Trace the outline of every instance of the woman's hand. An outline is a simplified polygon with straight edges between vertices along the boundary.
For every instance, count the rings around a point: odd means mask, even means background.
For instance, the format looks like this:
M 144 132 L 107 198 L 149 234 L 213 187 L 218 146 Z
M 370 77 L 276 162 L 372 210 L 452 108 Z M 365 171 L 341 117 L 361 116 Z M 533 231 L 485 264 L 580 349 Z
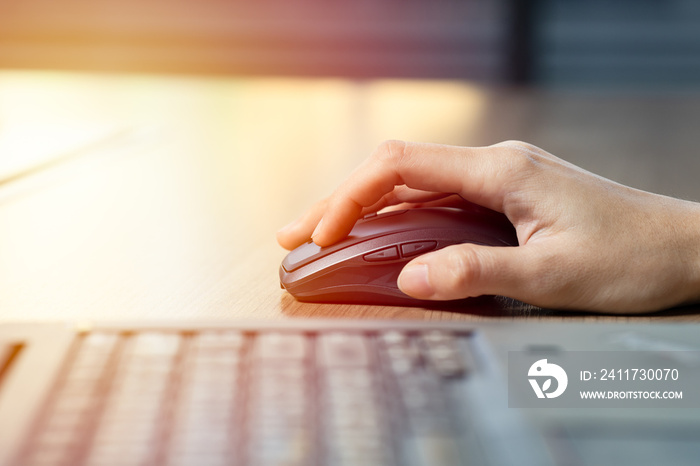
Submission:
M 390 141 L 382 144 L 330 197 L 319 202 L 300 218 L 278 232 L 278 242 L 289 250 L 310 239 L 321 246 L 327 246 L 345 237 L 358 219 L 367 214 L 391 206 L 475 203 L 506 214 L 517 230 L 519 246 L 514 248 L 481 246 L 472 244 L 455 245 L 417 257 L 405 266 L 397 282 L 404 293 L 419 299 L 448 300 L 489 294 L 507 296 L 541 307 L 616 312 L 653 311 L 700 299 L 700 205 L 626 187 L 581 169 L 529 144 L 511 141 L 487 147 L 472 148 Z

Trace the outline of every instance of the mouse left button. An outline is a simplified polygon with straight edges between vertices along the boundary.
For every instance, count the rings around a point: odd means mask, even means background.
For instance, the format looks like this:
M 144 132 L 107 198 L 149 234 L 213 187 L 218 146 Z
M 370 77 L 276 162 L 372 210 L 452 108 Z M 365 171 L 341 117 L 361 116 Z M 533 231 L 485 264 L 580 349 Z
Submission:
M 282 263 L 283 268 L 288 272 L 293 271 L 302 266 L 310 262 L 321 253 L 321 247 L 310 241 L 290 252 L 284 259 Z

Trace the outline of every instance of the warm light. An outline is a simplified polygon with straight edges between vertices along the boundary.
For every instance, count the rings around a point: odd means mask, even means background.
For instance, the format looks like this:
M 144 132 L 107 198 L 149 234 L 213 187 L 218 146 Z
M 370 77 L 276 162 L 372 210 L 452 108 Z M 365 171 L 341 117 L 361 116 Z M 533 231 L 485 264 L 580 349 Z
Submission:
M 442 81 L 358 81 L 338 79 L 266 78 L 212 78 L 154 75 L 125 75 L 0 71 L 0 174 L 5 181 L 0 187 L 0 297 L 0 316 L 24 318 L 115 318 L 152 316 L 155 308 L 206 311 L 209 299 L 216 310 L 222 300 L 250 299 L 250 273 L 268 277 L 259 286 L 274 289 L 281 250 L 275 243 L 275 231 L 317 200 L 327 195 L 386 138 L 457 144 L 470 143 L 488 95 L 470 84 Z
M 120 130 L 119 124 L 110 113 L 104 97 L 110 94 L 93 79 L 62 73 L 13 72 L 3 72 L 0 76 L 0 183 L 40 167 L 57 159 L 70 157 L 80 150 L 114 134 Z

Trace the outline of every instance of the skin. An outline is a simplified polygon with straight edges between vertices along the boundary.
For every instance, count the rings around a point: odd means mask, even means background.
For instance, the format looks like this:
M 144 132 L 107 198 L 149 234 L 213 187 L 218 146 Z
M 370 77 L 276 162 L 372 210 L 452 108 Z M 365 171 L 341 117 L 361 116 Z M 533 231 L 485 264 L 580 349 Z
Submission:
M 399 288 L 406 294 L 421 299 L 446 300 L 485 295 L 503 295 L 542 307 L 620 313 L 650 312 L 700 300 L 700 204 L 667 197 L 630 188 L 588 172 L 530 144 L 514 141 L 476 148 L 395 141 L 386 141 L 339 186 L 333 194 L 317 203 L 298 219 L 277 232 L 278 243 L 290 250 L 311 238 L 320 246 L 328 246 L 347 236 L 358 218 L 381 209 L 436 205 L 468 206 L 473 203 L 504 213 L 516 228 L 520 246 L 512 248 L 489 247 L 470 244 L 456 245 L 420 256 L 407 264 L 398 279 Z

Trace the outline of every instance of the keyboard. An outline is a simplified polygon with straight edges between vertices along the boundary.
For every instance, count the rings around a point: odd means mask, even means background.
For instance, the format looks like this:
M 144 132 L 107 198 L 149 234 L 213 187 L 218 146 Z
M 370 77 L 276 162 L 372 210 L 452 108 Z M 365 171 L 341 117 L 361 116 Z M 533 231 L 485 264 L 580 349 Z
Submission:
M 18 458 L 21 465 L 255 465 L 353 465 L 376 466 L 473 464 L 475 457 L 468 396 L 461 396 L 481 369 L 472 354 L 475 342 L 469 329 L 446 330 L 394 329 L 389 326 L 381 329 L 200 329 L 195 331 L 178 329 L 105 330 L 77 333 Z

